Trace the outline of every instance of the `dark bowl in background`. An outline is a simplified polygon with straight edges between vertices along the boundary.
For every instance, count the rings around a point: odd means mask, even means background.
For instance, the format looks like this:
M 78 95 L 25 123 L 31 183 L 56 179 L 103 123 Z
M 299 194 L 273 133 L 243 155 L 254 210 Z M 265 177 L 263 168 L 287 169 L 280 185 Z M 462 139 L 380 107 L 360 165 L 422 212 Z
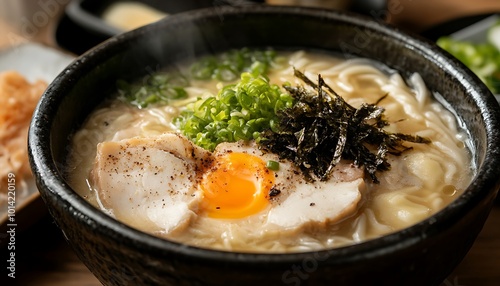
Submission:
M 65 69 L 49 86 L 36 109 L 29 132 L 29 152 L 31 165 L 42 197 L 55 221 L 78 256 L 104 285 L 401 285 L 437 285 L 445 279 L 467 253 L 488 216 L 500 184 L 500 113 L 498 103 L 481 81 L 459 62 L 430 42 L 401 32 L 366 18 L 340 12 L 301 8 L 257 5 L 238 8 L 224 7 L 181 13 L 142 28 L 116 36 L 88 51 Z M 128 227 L 95 208 L 73 191 L 64 179 L 65 161 L 68 154 L 71 136 L 91 111 L 113 91 L 117 79 L 139 79 L 150 71 L 172 65 L 180 61 L 244 46 L 327 51 L 346 57 L 365 57 L 381 62 L 398 71 L 406 78 L 418 71 L 433 92 L 441 95 L 446 105 L 455 112 L 471 135 L 471 150 L 478 172 L 464 194 L 440 212 L 416 225 L 386 236 L 351 246 L 314 252 L 283 254 L 257 254 L 224 252 L 193 247 L 157 238 Z
M 136 0 L 132 1 L 126 0 L 73 0 L 65 7 L 65 12 L 57 28 L 55 37 L 59 46 L 76 54 L 81 54 L 96 45 L 111 37 L 119 34 L 125 32 L 105 22 L 102 17 L 103 12 L 113 4 L 120 2 L 137 2 L 166 13 L 170 15 L 193 10 L 207 8 L 217 9 L 222 6 L 245 6 L 259 4 L 265 2 L 264 0 L 186 0 L 179 1 L 166 0 Z

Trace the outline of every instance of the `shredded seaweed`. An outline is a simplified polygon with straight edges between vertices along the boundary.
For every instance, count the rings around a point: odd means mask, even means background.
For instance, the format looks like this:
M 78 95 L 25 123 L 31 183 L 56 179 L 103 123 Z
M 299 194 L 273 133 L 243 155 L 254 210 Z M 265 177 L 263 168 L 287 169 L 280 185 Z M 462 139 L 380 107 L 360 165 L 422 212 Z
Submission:
M 430 140 L 420 136 L 389 132 L 383 129 L 390 124 L 384 118 L 384 108 L 376 105 L 386 97 L 381 98 L 374 104 L 364 103 L 358 108 L 351 106 L 327 84 L 319 74 L 317 84 L 295 69 L 295 76 L 314 89 L 314 93 L 301 86 L 283 85 L 295 100 L 293 106 L 278 111 L 278 123 L 277 128 L 264 131 L 263 138 L 259 143 L 264 149 L 277 154 L 283 159 L 288 159 L 295 163 L 309 180 L 314 180 L 313 175 L 321 181 L 329 180 L 335 166 L 341 159 L 352 160 L 357 167 L 363 167 L 366 172 L 374 183 L 380 183 L 375 172 L 390 170 L 390 164 L 387 159 L 387 153 L 398 156 L 413 147 L 403 145 L 404 141 L 429 144 Z

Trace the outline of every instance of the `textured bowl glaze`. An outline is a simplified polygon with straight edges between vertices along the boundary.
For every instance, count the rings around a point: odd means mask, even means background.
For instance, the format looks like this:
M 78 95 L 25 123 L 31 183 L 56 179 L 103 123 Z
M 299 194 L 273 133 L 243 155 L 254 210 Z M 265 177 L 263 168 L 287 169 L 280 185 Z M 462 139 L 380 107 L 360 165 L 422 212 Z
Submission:
M 466 255 L 488 215 L 499 187 L 500 177 L 499 105 L 487 88 L 464 66 L 430 42 L 410 36 L 372 20 L 338 12 L 302 8 L 261 6 L 239 8 L 223 7 L 179 14 L 140 29 L 116 36 L 87 52 L 70 65 L 50 84 L 35 112 L 29 135 L 29 151 L 31 164 L 43 199 L 55 221 L 78 256 L 104 285 L 399 285 L 438 285 Z M 441 95 L 446 105 L 458 115 L 471 136 L 471 149 L 478 172 L 464 194 L 443 210 L 425 221 L 401 231 L 356 245 L 314 252 L 289 254 L 251 254 L 223 252 L 197 248 L 160 239 L 130 228 L 94 208 L 69 187 L 64 178 L 65 165 L 71 136 L 91 111 L 114 89 L 116 78 L 139 79 L 150 72 L 186 59 L 191 59 L 209 52 L 217 52 L 245 46 L 319 50 L 333 52 L 346 57 L 367 57 L 383 63 L 401 72 L 404 78 L 418 71 L 431 90 Z

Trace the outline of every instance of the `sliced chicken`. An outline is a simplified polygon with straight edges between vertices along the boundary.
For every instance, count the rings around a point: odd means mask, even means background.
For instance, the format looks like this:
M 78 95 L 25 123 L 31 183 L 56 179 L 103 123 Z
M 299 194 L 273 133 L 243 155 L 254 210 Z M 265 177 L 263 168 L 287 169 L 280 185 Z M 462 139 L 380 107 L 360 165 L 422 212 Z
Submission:
M 126 222 L 132 226 L 143 230 L 154 228 L 159 232 L 171 233 L 185 229 L 193 219 L 201 199 L 201 193 L 197 190 L 198 180 L 197 171 L 210 162 L 210 153 L 200 148 L 195 146 L 183 137 L 173 133 L 151 138 L 135 138 L 114 142 L 104 142 L 99 144 L 95 163 L 92 173 L 93 182 L 102 207 L 110 211 L 118 220 Z
M 278 226 L 286 230 L 293 231 L 301 231 L 305 229 L 314 229 L 326 227 L 326 226 L 340 221 L 351 216 L 357 211 L 365 186 L 363 177 L 350 181 L 335 181 L 308 183 L 307 182 L 297 183 L 296 187 L 293 191 L 284 193 L 283 196 L 277 196 L 269 213 L 267 223 L 272 226 Z

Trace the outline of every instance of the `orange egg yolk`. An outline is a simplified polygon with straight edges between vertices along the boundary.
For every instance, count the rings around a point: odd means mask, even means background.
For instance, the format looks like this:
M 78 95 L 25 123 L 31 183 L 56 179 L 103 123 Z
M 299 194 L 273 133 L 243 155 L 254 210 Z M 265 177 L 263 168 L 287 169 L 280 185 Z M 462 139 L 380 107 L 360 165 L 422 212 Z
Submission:
M 269 203 L 268 196 L 269 192 L 274 184 L 274 173 L 266 167 L 266 163 L 260 158 L 256 156 L 243 153 L 232 152 L 217 158 L 216 162 L 209 172 L 206 173 L 200 185 L 204 195 L 204 202 L 203 206 L 209 217 L 230 219 L 243 218 L 258 213 L 267 207 Z

